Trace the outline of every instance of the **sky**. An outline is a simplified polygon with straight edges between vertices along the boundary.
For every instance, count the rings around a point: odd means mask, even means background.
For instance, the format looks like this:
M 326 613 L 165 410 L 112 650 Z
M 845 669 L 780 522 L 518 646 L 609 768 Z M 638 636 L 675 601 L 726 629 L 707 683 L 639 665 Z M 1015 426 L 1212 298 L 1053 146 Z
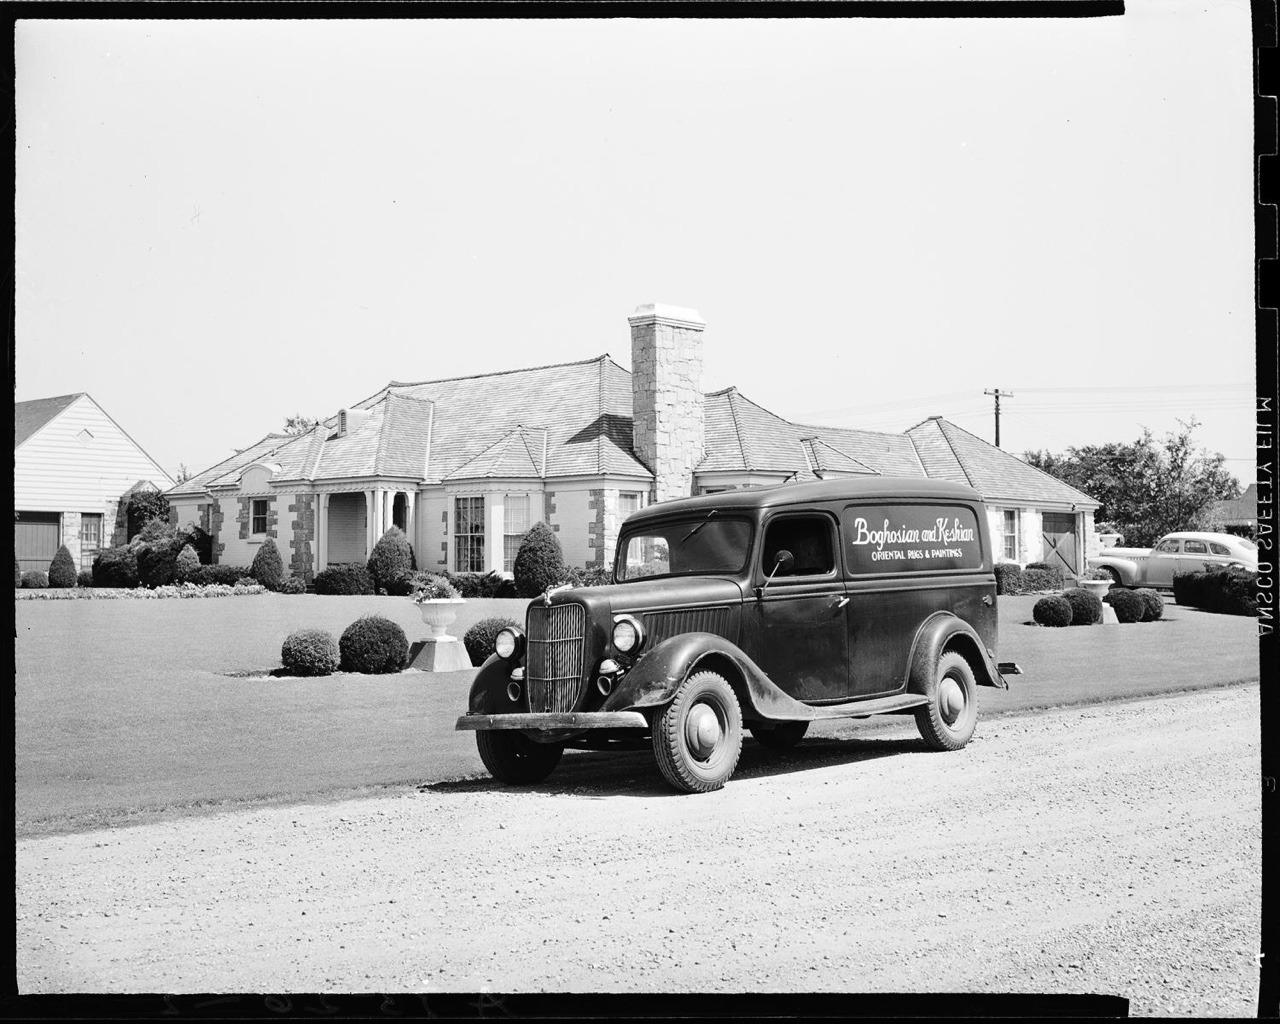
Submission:
M 1001 446 L 1014 453 L 1161 436 L 1195 416 L 1199 444 L 1223 455 L 1242 484 L 1255 480 L 1251 44 L 1246 0 L 1129 0 L 1123 17 L 1091 19 L 915 19 L 224 21 L 19 21 L 16 30 L 16 401 L 87 391 L 168 472 L 204 470 L 300 414 L 324 418 L 395 381 L 420 381 L 588 359 L 606 353 L 630 367 L 628 315 L 645 302 L 692 307 L 704 318 L 704 390 L 732 387 L 792 421 L 898 432 L 935 413 L 994 441 L 992 389 L 1001 389 Z

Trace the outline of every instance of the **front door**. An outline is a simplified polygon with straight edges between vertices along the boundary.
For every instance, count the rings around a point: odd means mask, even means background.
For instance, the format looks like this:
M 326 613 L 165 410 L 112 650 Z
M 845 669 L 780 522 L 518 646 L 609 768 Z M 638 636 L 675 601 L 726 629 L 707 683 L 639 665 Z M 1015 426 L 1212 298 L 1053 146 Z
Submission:
M 1077 549 L 1076 516 L 1070 513 L 1044 513 L 1042 525 L 1043 550 L 1041 560 L 1049 565 L 1061 567 L 1066 574 L 1073 576 L 1078 572 Z
M 836 565 L 835 519 L 828 515 L 809 513 L 776 515 L 766 523 L 762 562 L 756 568 L 758 597 L 749 598 L 745 622 L 755 637 L 753 659 L 781 690 L 797 700 L 822 703 L 847 699 L 848 677 L 847 636 L 844 606 L 847 602 L 843 583 Z M 781 550 L 791 551 L 794 561 L 790 569 L 764 582 L 775 564 L 775 555 Z

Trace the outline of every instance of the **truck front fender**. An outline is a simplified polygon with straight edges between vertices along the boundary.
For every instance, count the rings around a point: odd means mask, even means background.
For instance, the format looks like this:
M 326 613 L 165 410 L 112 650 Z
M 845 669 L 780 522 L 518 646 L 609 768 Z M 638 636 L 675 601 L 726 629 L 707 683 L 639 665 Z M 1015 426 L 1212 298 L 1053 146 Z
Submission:
M 921 624 L 914 639 L 909 667 L 908 691 L 925 694 L 939 658 L 945 651 L 955 650 L 964 655 L 972 667 L 977 684 L 1007 689 L 1009 685 L 1003 678 L 996 663 L 978 633 L 966 622 L 950 612 L 941 611 L 933 614 Z
M 782 692 L 756 664 L 735 644 L 716 634 L 692 631 L 664 641 L 642 656 L 633 668 L 620 679 L 602 706 L 603 711 L 616 711 L 658 708 L 670 702 L 683 681 L 692 673 L 704 669 L 718 672 L 725 677 L 737 695 L 745 719 L 808 720 L 815 717 L 810 708 Z
M 501 658 L 496 654 L 491 654 L 478 671 L 472 682 L 468 698 L 468 714 L 505 714 L 525 710 L 518 701 L 512 703 L 507 693 L 511 671 L 518 663 Z

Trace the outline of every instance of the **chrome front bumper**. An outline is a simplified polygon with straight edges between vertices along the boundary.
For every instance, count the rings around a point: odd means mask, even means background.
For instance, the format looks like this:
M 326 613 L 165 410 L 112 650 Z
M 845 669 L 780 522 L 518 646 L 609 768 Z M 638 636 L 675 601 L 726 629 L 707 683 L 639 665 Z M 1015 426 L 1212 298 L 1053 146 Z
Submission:
M 504 714 L 492 715 L 468 714 L 457 718 L 455 730 L 532 730 L 642 728 L 647 729 L 650 723 L 642 713 L 635 711 L 618 712 L 581 712 Z

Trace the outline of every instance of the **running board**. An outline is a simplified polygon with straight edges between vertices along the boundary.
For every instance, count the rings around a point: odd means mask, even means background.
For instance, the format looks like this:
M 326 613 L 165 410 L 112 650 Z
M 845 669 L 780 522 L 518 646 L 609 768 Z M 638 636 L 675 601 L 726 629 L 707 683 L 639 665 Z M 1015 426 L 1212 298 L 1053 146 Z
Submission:
M 919 694 L 905 693 L 835 706 L 807 706 L 810 713 L 808 720 L 817 720 L 870 717 L 877 714 L 892 713 L 928 704 L 928 697 Z

